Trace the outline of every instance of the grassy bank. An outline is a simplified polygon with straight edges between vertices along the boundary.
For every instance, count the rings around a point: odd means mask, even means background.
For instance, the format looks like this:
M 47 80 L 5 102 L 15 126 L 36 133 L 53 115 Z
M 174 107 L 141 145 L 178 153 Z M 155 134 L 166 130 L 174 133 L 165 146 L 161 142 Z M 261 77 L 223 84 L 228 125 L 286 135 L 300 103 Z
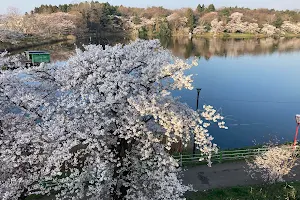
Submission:
M 218 153 L 213 155 L 211 159 L 212 163 L 214 164 L 219 163 L 223 163 L 239 161 L 243 161 L 248 159 L 252 156 L 256 155 L 257 149 L 259 149 L 265 147 L 265 145 L 261 144 L 259 145 L 249 146 L 241 148 L 239 148 L 219 149 Z M 192 148 L 187 148 L 189 149 L 184 149 L 182 153 L 181 151 L 182 156 L 180 159 L 180 152 L 173 152 L 172 155 L 175 159 L 177 159 L 179 163 L 181 158 L 183 159 L 182 166 L 185 167 L 192 168 L 190 167 L 195 167 L 201 165 L 206 165 L 208 161 L 198 161 L 200 160 L 196 159 L 200 157 L 200 152 L 196 150 L 196 154 L 194 159 L 192 153 Z M 288 145 L 290 146 L 294 143 L 290 142 L 283 142 L 285 143 L 277 144 L 278 145 Z
M 239 33 L 223 33 L 215 34 L 208 32 L 207 33 L 199 34 L 194 34 L 193 37 L 196 38 L 215 38 L 232 39 L 250 39 L 254 38 L 259 39 L 264 38 L 268 38 L 268 36 L 263 34 L 257 34 Z M 289 38 L 300 37 L 300 34 L 284 34 L 286 35 L 278 36 L 273 36 L 276 38 L 284 37 L 285 38 Z M 179 36 L 181 37 L 185 36 L 188 37 L 188 34 L 180 35 L 182 34 L 178 34 L 174 35 L 171 36 L 175 37 Z
M 254 149 L 261 148 L 267 145 L 268 144 L 256 144 L 258 145 L 247 146 L 239 148 L 227 148 L 219 149 L 219 151 L 228 151 L 241 150 Z M 181 153 L 183 155 L 191 155 L 193 151 L 192 146 L 189 146 L 189 148 L 184 148 L 182 152 Z M 291 145 L 294 143 L 291 141 L 285 141 L 283 142 L 277 144 L 279 145 Z M 173 152 L 172 155 L 177 156 L 181 154 L 179 153 L 181 152 Z M 198 152 L 200 151 L 196 151 L 196 154 L 200 153 Z
M 221 38 L 228 39 L 226 38 L 239 39 L 243 39 L 260 38 L 267 38 L 267 36 L 262 34 L 256 34 L 240 33 L 224 33 L 216 34 L 216 35 L 212 33 L 203 33 L 205 34 L 198 35 L 194 35 L 194 37 L 199 38 L 203 37 L 206 38 L 211 38 L 215 37 L 217 38 Z
M 216 34 L 209 32 L 201 34 L 193 34 L 193 37 L 196 38 L 224 38 L 243 39 L 260 38 L 267 38 L 267 36 L 262 34 L 255 34 L 237 33 L 222 33 Z M 190 35 L 186 34 L 182 34 L 178 33 L 176 34 L 172 34 L 172 37 L 187 37 Z M 289 35 L 289 37 L 296 37 L 296 35 L 292 36 L 293 35 Z
M 216 189 L 206 191 L 190 192 L 185 195 L 187 200 L 300 200 L 300 182 L 290 182 L 288 183 L 284 183 L 268 184 L 248 186 L 241 186 L 228 188 Z M 38 195 L 32 195 L 28 197 L 27 196 L 26 200 L 32 200 L 45 199 L 45 197 Z
M 249 186 L 237 187 L 228 188 L 220 189 L 216 189 L 200 192 L 191 192 L 186 195 L 187 200 L 300 200 L 300 182 L 291 182 L 289 183 L 278 183 L 269 185 L 269 184 Z
M 268 36 L 261 34 L 255 34 L 239 33 L 224 33 L 222 34 L 218 37 L 225 38 L 232 38 L 241 39 L 256 38 L 267 38 Z
M 33 37 L 26 37 L 14 44 L 13 44 L 6 42 L 5 43 L 1 42 L 0 43 L 0 52 L 6 50 L 10 52 L 13 51 L 35 47 L 42 45 L 49 44 L 70 40 L 71 38 L 72 40 L 76 39 L 69 36 L 64 36 L 62 37 L 45 38 Z
M 299 38 L 300 36 L 299 34 L 292 34 L 288 33 L 283 36 L 281 37 L 288 38 L 296 38 L 294 37 Z
M 260 34 L 240 33 L 220 33 L 216 34 L 209 32 L 205 32 L 207 33 L 199 34 L 193 34 L 192 37 L 195 38 L 212 38 L 231 39 L 258 39 L 267 38 L 270 36 L 268 36 L 264 34 Z M 145 38 L 157 38 L 160 36 L 159 35 L 148 32 L 145 33 L 140 35 L 132 32 L 127 35 L 129 35 L 133 38 L 138 38 L 136 37 Z M 292 34 L 288 33 L 284 35 L 277 35 L 270 37 L 272 38 L 282 38 L 280 37 L 287 38 L 295 38 L 293 37 L 299 38 L 300 36 L 300 34 Z M 175 32 L 171 33 L 172 38 L 173 37 L 189 37 L 189 35 L 188 33 L 178 32 Z M 170 36 L 165 36 L 168 37 Z

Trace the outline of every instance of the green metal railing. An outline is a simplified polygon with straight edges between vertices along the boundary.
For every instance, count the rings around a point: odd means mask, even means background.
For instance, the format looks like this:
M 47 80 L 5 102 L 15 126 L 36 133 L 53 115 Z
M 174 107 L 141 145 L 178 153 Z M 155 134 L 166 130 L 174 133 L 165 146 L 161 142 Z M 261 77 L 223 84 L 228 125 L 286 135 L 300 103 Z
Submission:
M 230 150 L 218 151 L 218 153 L 212 155 L 211 160 L 213 162 L 218 162 L 220 163 L 226 161 L 242 160 L 250 158 L 263 153 L 267 151 L 268 149 L 267 147 L 264 147 L 260 148 L 250 149 L 234 150 Z M 201 162 L 198 160 L 205 159 L 205 155 L 204 157 L 203 154 L 179 154 L 181 155 L 172 156 L 180 163 L 181 167 L 182 165 L 194 162 L 200 162 L 200 164 L 205 162 Z M 297 146 L 295 150 L 298 154 L 300 149 Z M 292 150 L 293 146 L 287 146 L 286 148 Z

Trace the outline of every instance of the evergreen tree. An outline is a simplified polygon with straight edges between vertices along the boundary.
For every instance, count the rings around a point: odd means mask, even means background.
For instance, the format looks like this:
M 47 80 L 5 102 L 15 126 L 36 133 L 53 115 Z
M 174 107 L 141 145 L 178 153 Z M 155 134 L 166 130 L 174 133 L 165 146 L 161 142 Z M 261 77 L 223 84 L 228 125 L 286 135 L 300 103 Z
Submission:
M 203 5 L 198 4 L 197 8 L 197 12 L 200 13 L 204 11 L 205 9 L 204 3 Z
M 214 5 L 212 4 L 210 4 L 207 9 L 208 12 L 214 12 L 216 10 Z
M 147 28 L 144 26 L 143 26 L 138 30 L 138 34 L 139 38 L 143 39 L 147 39 L 148 33 Z
M 141 21 L 140 16 L 139 18 L 136 14 L 133 19 L 133 23 L 137 25 L 141 23 Z
M 171 30 L 168 22 L 166 18 L 162 18 L 159 22 L 159 30 L 158 34 L 160 37 L 164 37 L 168 36 L 167 37 L 171 36 Z
M 68 12 L 69 8 L 69 5 L 65 4 L 61 5 L 59 5 L 59 10 L 62 12 Z
M 220 11 L 220 15 L 224 17 L 229 17 L 230 15 L 230 10 L 227 8 L 225 8 Z
M 188 20 L 187 25 L 190 30 L 190 32 L 192 32 L 195 26 L 195 17 L 192 9 L 189 8 L 186 13 L 186 16 Z
M 273 24 L 276 28 L 280 28 L 283 23 L 283 21 L 281 17 L 277 17 L 277 18 L 273 23 Z

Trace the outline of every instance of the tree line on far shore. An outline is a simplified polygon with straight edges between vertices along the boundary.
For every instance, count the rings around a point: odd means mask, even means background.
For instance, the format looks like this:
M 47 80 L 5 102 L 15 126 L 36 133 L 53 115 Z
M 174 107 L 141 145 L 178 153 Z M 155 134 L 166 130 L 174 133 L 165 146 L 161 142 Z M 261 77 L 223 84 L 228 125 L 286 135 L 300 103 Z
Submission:
M 86 24 L 89 30 L 94 30 L 106 28 L 117 21 L 113 16 L 119 16 L 120 21 L 118 25 L 122 24 L 124 28 L 132 30 L 142 35 L 160 36 L 179 35 L 185 35 L 189 33 L 200 34 L 211 32 L 215 34 L 222 33 L 234 33 L 263 34 L 268 36 L 283 35 L 287 33 L 300 34 L 300 14 L 298 10 L 293 11 L 289 10 L 281 11 L 277 11 L 273 9 L 254 9 L 234 7 L 227 7 L 216 9 L 214 4 L 207 5 L 199 4 L 195 9 L 187 8 L 172 10 L 161 7 L 138 8 L 121 6 L 113 6 L 108 3 L 100 3 L 96 1 L 91 2 L 83 2 L 78 4 L 48 5 L 42 5 L 33 9 L 30 13 L 49 14 L 59 12 L 63 12 L 72 13 L 76 12 L 80 13 L 83 20 Z
M 4 30 L 0 36 L 2 42 L 10 34 L 23 34 L 40 35 L 50 37 L 54 35 L 83 35 L 87 32 L 91 33 L 108 32 L 121 32 L 130 33 L 142 37 L 186 35 L 192 34 L 197 35 L 203 35 L 209 33 L 214 36 L 232 34 L 262 35 L 270 37 L 279 36 L 294 35 L 300 33 L 300 13 L 296 10 L 277 11 L 273 9 L 254 9 L 234 7 L 225 7 L 216 9 L 213 4 L 208 5 L 200 4 L 195 8 L 185 8 L 173 10 L 160 7 L 137 8 L 133 7 L 117 6 L 110 5 L 109 3 L 100 3 L 96 1 L 71 4 L 51 5 L 42 5 L 23 15 L 15 10 L 11 10 L 5 15 L 0 16 L 0 29 Z

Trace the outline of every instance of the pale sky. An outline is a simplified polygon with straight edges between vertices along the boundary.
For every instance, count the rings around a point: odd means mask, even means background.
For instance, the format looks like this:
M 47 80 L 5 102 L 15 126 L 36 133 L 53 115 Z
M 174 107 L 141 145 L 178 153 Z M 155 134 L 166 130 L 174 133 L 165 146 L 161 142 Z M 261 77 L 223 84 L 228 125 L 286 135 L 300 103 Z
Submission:
M 284 10 L 288 9 L 292 10 L 296 9 L 300 9 L 300 0 L 125 0 L 127 1 L 121 0 L 109 0 L 105 1 L 97 0 L 100 2 L 108 2 L 113 5 L 121 5 L 135 7 L 139 7 L 162 6 L 168 8 L 175 9 L 173 8 L 190 7 L 195 8 L 199 3 L 207 5 L 212 3 L 218 8 L 225 6 L 233 6 L 255 8 L 273 8 L 277 10 Z M 80 0 L 0 0 L 0 14 L 5 14 L 8 7 L 15 7 L 19 8 L 21 12 L 25 13 L 42 4 L 49 4 L 56 5 L 75 2 L 80 2 Z

